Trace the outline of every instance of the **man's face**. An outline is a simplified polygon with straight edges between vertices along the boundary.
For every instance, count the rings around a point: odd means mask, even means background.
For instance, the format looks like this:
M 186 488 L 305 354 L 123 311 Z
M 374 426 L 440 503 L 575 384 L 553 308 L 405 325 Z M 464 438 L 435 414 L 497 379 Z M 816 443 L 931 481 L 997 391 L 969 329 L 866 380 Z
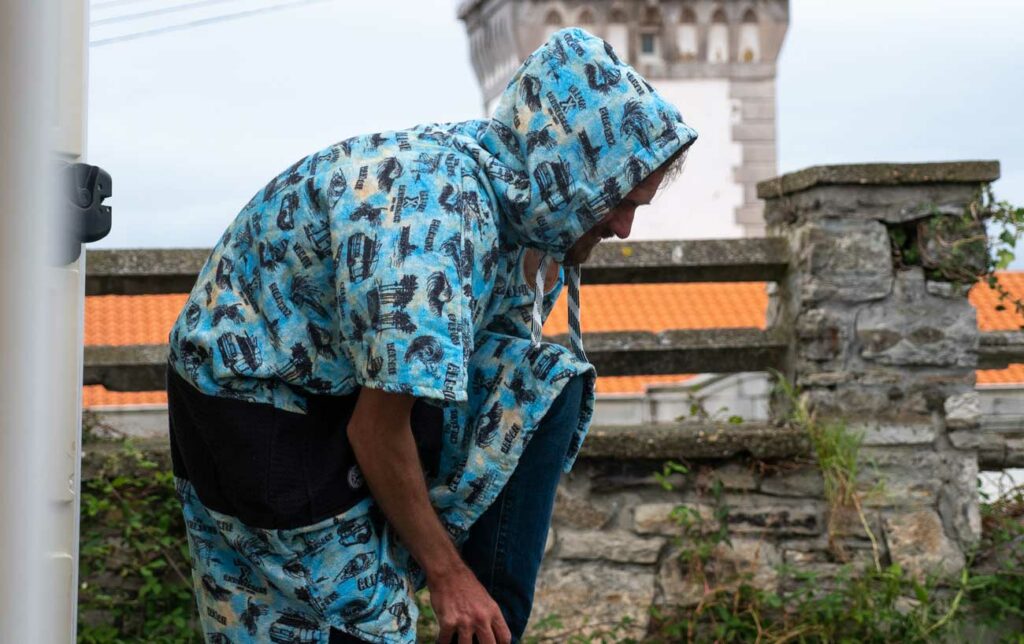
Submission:
M 664 177 L 664 170 L 659 169 L 653 172 L 630 192 L 597 223 L 573 244 L 566 252 L 563 263 L 567 265 L 583 264 L 589 257 L 594 248 L 603 239 L 615 236 L 621 239 L 626 239 L 630 233 L 636 208 L 651 203 Z

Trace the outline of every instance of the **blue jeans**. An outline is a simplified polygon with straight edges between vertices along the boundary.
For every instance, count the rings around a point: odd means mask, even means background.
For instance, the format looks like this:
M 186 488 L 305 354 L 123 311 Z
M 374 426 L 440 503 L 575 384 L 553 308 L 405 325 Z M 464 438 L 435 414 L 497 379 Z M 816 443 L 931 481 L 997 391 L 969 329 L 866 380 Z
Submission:
M 500 607 L 515 644 L 520 641 L 531 613 L 536 580 L 543 555 L 562 467 L 572 436 L 577 428 L 584 387 L 584 376 L 576 376 L 569 380 L 544 417 L 525 448 L 510 479 L 491 505 L 473 525 L 462 549 L 462 557 L 484 587 Z M 361 641 L 333 630 L 330 642 L 338 644 Z
M 471 527 L 469 536 L 462 549 L 463 558 L 501 609 L 515 643 L 521 639 L 531 612 L 536 580 L 543 555 L 562 467 L 572 436 L 577 428 L 584 383 L 583 376 L 575 376 L 567 383 L 530 439 L 511 477 L 494 502 Z

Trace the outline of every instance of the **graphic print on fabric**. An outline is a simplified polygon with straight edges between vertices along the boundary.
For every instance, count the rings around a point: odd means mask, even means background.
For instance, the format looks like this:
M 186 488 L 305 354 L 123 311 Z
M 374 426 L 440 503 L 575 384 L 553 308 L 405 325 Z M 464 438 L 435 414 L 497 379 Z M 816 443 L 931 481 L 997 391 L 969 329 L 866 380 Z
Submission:
M 560 262 L 567 249 L 652 170 L 697 138 L 677 111 L 603 41 L 577 28 L 559 31 L 527 59 L 512 78 L 491 119 L 423 126 L 350 138 L 295 162 L 252 198 L 217 243 L 170 335 L 171 363 L 176 372 L 204 394 L 272 405 L 291 412 L 305 412 L 307 394 L 346 395 L 361 386 L 415 395 L 443 408 L 445 418 L 438 473 L 427 481 L 431 502 L 457 545 L 503 487 L 534 430 L 569 378 L 585 373 L 588 383 L 579 423 L 562 467 L 569 472 L 589 426 L 593 404 L 594 369 L 560 345 L 531 342 L 533 292 L 520 271 L 526 247 L 537 249 Z M 200 615 L 205 632 L 235 641 L 325 641 L 331 626 L 371 642 L 415 642 L 416 605 L 411 596 L 425 578 L 370 497 L 328 520 L 296 529 L 262 530 L 206 508 L 188 481 L 178 483 L 187 518 Z M 547 316 L 562 286 L 563 276 L 542 301 Z

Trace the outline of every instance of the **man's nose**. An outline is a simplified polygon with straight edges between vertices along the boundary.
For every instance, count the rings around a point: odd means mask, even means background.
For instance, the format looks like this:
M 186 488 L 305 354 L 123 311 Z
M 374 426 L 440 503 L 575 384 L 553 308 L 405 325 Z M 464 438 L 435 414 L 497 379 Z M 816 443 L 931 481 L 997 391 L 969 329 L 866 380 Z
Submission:
M 609 227 L 617 238 L 624 239 L 629 236 L 635 213 L 631 210 L 615 216 L 609 223 Z

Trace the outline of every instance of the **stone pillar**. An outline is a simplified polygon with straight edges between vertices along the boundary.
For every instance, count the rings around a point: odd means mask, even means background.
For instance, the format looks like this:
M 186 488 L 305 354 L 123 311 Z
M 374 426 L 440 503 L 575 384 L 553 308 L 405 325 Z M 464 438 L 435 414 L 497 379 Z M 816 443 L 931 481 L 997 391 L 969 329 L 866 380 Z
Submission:
M 915 574 L 928 570 L 956 574 L 964 564 L 964 553 L 981 535 L 976 485 L 979 406 L 974 386 L 979 336 L 975 313 L 964 288 L 937 275 L 934 231 L 941 219 L 960 216 L 985 184 L 999 178 L 998 162 L 817 166 L 758 184 L 758 195 L 766 201 L 767 235 L 787 237 L 791 251 L 789 275 L 772 288 L 767 324 L 785 331 L 791 341 L 785 365 L 786 376 L 800 388 L 805 401 L 821 418 L 844 418 L 851 430 L 864 432 L 859 481 L 867 488 L 881 477 L 886 487 L 881 495 L 865 500 L 872 522 L 878 521 L 883 552 Z M 785 400 L 777 396 L 771 406 L 776 417 L 785 415 Z M 972 262 L 984 251 L 976 248 Z

